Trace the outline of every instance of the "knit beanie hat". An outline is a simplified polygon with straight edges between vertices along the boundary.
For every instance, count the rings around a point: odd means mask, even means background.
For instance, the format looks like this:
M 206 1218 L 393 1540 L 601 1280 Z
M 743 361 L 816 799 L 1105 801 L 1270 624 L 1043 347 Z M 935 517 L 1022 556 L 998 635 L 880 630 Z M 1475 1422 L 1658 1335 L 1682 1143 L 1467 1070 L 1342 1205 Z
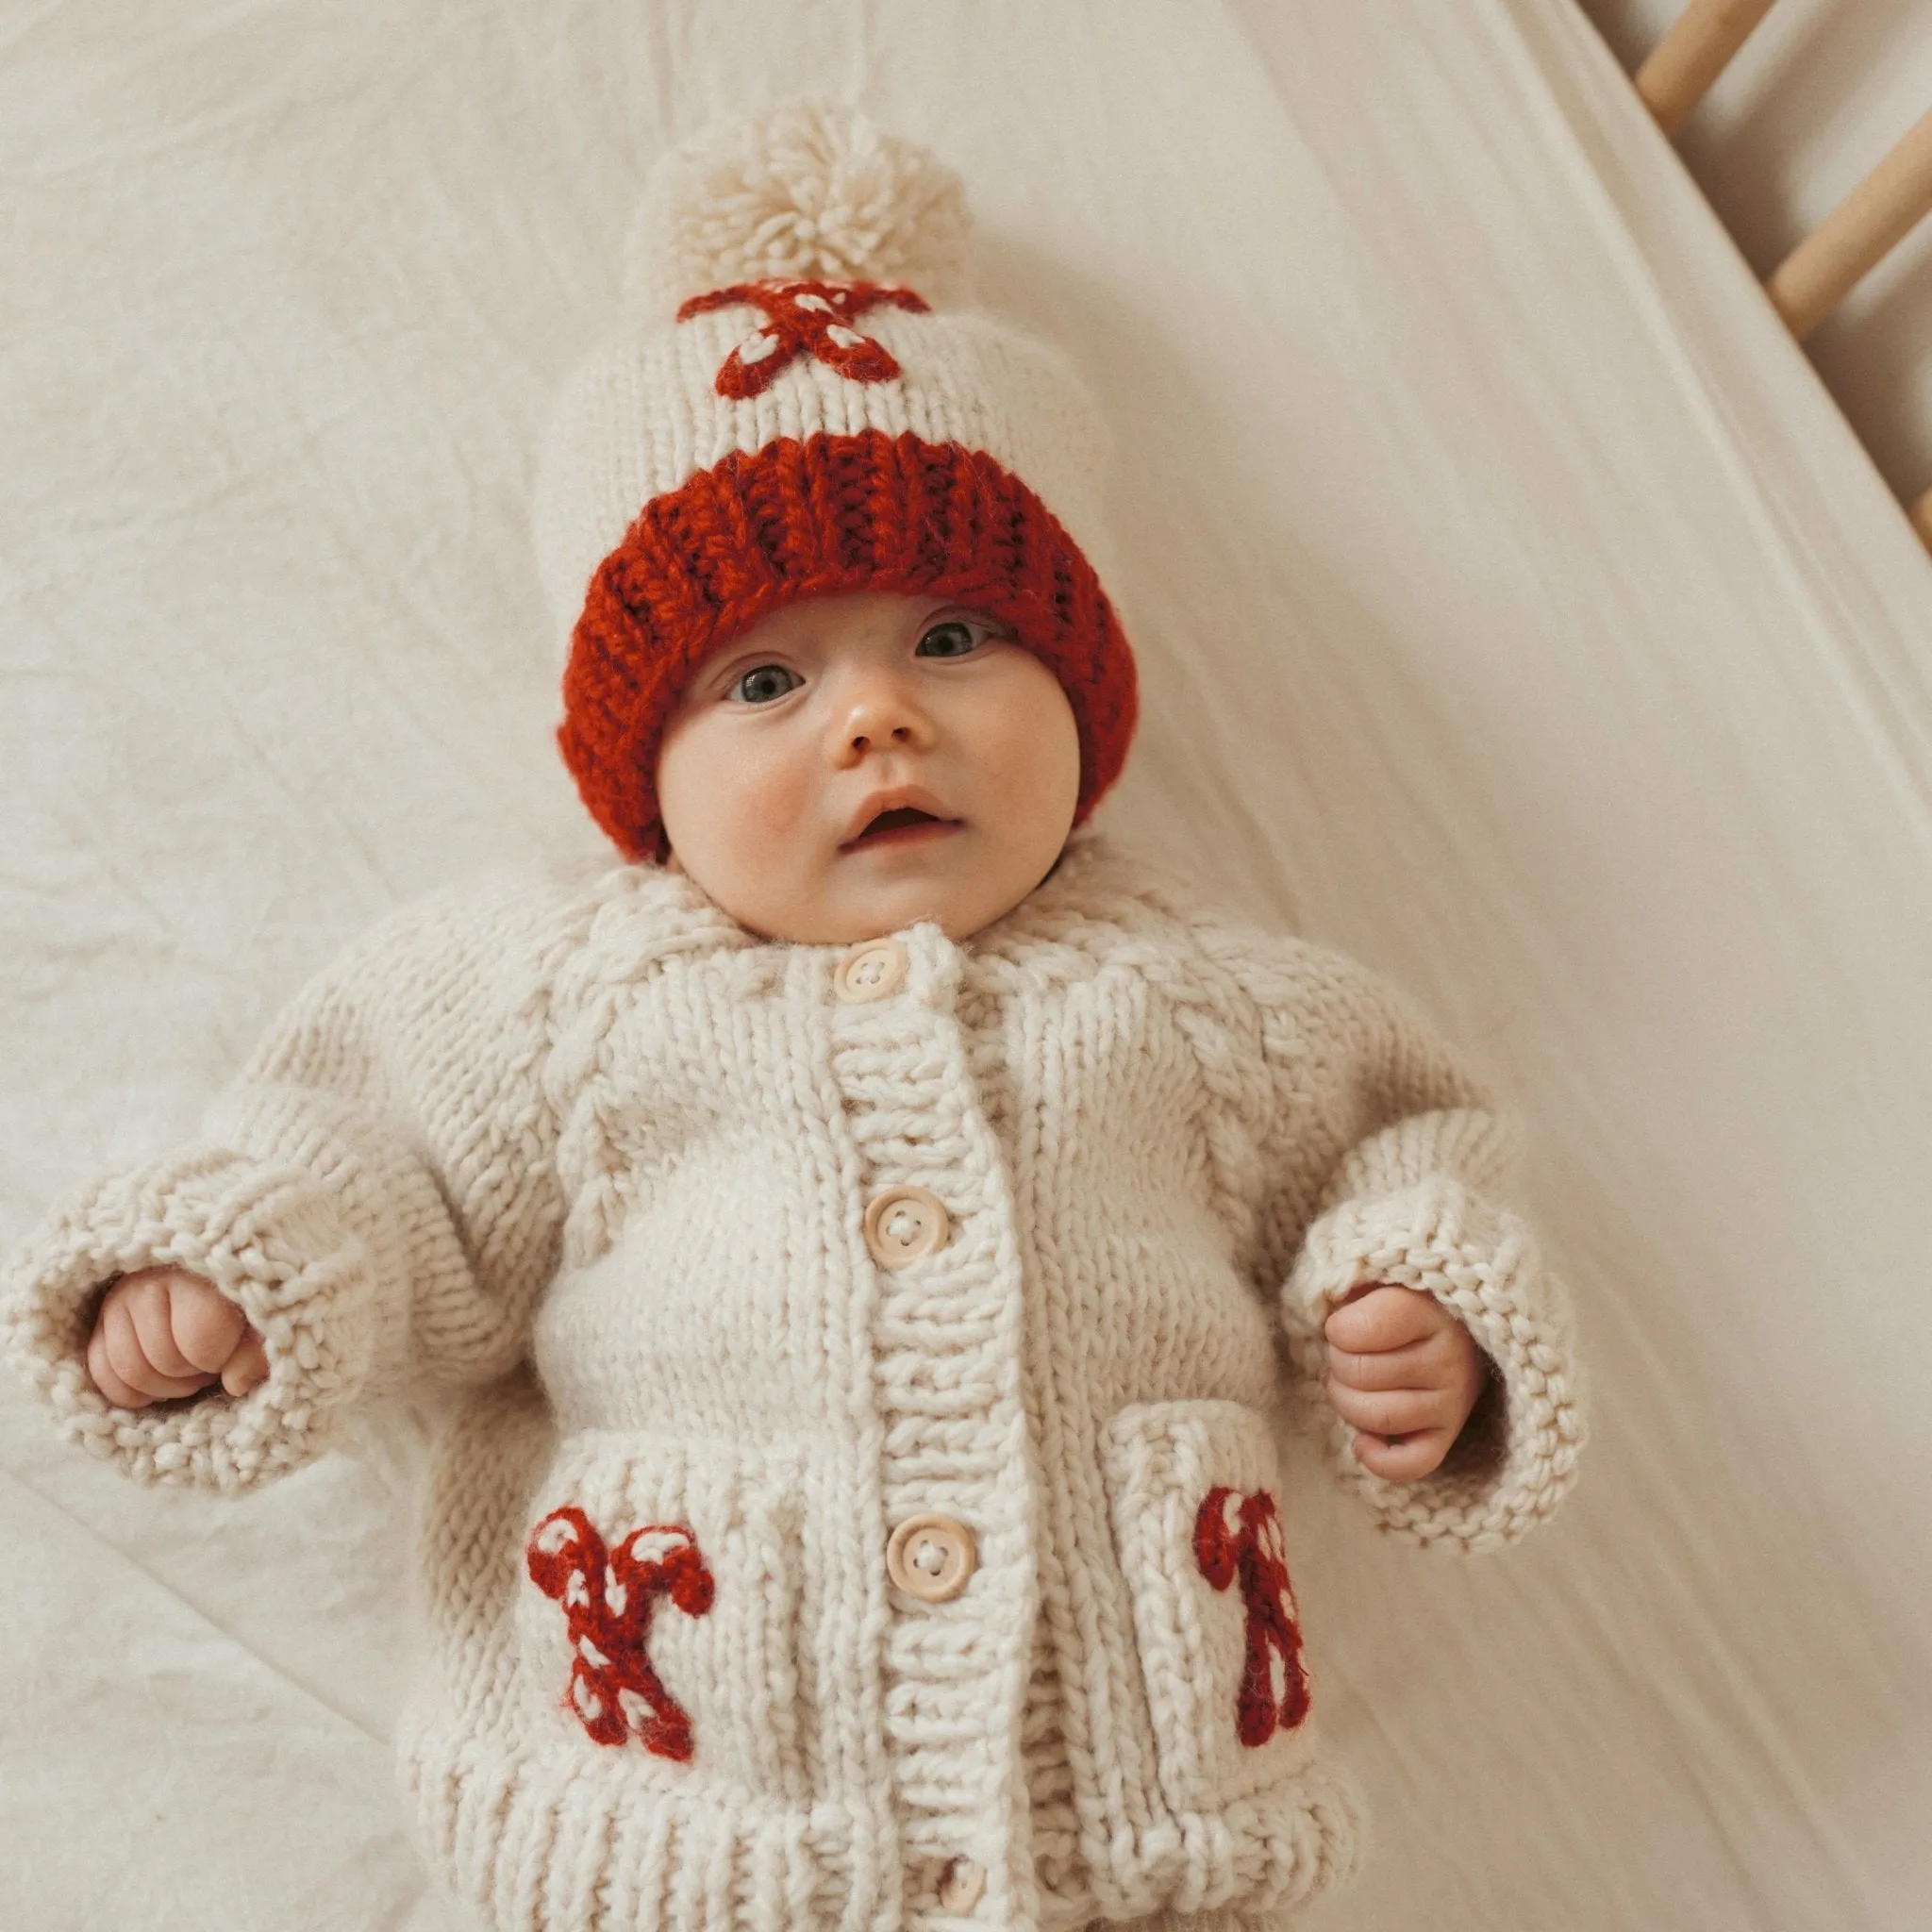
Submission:
M 592 358 L 570 381 L 546 438 L 534 515 L 540 564 L 570 642 L 559 743 L 585 803 L 603 830 L 633 859 L 662 854 L 655 772 L 664 725 L 703 658 L 774 609 L 811 596 L 874 591 L 928 594 L 969 605 L 1006 625 L 1058 677 L 1073 708 L 1082 759 L 1076 824 L 1119 774 L 1136 718 L 1134 660 L 1091 560 L 1103 553 L 1099 500 L 1106 435 L 1092 400 L 1059 356 L 966 306 L 969 222 L 959 180 L 924 149 L 877 131 L 857 113 L 797 104 L 675 150 L 653 173 L 631 242 L 628 284 L 636 331 Z

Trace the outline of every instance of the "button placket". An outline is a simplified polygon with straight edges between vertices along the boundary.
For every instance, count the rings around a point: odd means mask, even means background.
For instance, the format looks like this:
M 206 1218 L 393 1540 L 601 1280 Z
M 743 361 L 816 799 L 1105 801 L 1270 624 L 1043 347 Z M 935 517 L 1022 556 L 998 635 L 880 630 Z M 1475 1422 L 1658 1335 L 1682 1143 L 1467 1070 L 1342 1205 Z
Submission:
M 851 948 L 830 968 L 815 965 L 853 1144 L 863 1244 L 874 1268 L 874 1379 L 888 1446 L 880 1469 L 881 1589 L 886 1600 L 884 1737 L 905 1846 L 935 1859 L 916 1879 L 927 1913 L 960 1922 L 980 1917 L 1010 1837 L 1024 1827 L 1001 1750 L 985 1747 L 1019 1725 L 1030 1563 L 1023 1552 L 980 1567 L 976 1538 L 993 1538 L 1020 1508 L 1026 1474 L 995 1453 L 1017 1425 L 1018 1277 L 1005 1244 L 952 1240 L 954 1212 L 977 1235 L 981 1213 L 1009 1214 L 1000 1151 L 966 1068 L 968 1041 L 955 1010 L 967 968 L 958 946 L 924 924 L 863 959 L 875 942 Z M 976 1880 L 962 1871 L 939 1899 L 949 1846 L 975 1851 Z M 926 1514 L 939 1504 L 958 1512 L 935 1524 Z M 955 1466 L 958 1471 L 936 1486 L 932 1471 Z M 929 1713 L 948 1714 L 936 1734 Z

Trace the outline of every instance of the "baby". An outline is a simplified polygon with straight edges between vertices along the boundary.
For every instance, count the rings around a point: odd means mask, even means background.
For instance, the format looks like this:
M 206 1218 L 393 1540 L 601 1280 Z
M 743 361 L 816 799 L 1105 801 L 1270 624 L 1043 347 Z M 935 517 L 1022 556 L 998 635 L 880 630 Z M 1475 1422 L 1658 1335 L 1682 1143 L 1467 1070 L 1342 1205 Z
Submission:
M 1060 359 L 960 304 L 968 225 L 958 183 L 929 156 L 841 113 L 783 109 L 670 158 L 639 226 L 641 327 L 573 382 L 546 448 L 537 523 L 547 573 L 573 633 L 560 742 L 586 804 L 629 861 L 593 875 L 446 896 L 398 916 L 307 990 L 186 1153 L 92 1188 L 50 1220 L 8 1275 L 11 1346 L 72 1435 L 142 1478 L 245 1489 L 320 1454 L 348 1407 L 410 1377 L 468 1391 L 433 1472 L 423 1542 L 437 1668 L 403 1725 L 402 1758 L 429 1857 L 453 1895 L 498 1932 L 1268 1925 L 1351 1869 L 1358 1806 L 1320 1751 L 1281 1524 L 1274 1414 L 1299 1403 L 1383 1527 L 1460 1550 L 1499 1546 L 1548 1513 L 1571 1481 L 1581 1436 L 1567 1313 L 1523 1225 L 1499 1205 L 1509 1137 L 1410 1009 L 1348 960 L 1208 915 L 1087 827 L 1132 736 L 1134 663 L 1096 573 L 1099 427 Z

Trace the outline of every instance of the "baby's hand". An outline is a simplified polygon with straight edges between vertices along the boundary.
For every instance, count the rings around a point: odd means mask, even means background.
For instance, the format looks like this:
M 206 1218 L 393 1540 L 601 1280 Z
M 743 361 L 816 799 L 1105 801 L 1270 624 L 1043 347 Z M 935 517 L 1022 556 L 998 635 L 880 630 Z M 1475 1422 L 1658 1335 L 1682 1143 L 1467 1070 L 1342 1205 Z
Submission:
M 219 1382 L 230 1396 L 242 1396 L 267 1378 L 268 1367 L 263 1344 L 239 1307 L 208 1280 L 182 1270 L 158 1266 L 123 1276 L 107 1294 L 99 1309 L 87 1355 L 88 1370 L 100 1391 L 117 1407 L 131 1408 L 195 1393 Z
M 1428 1292 L 1385 1284 L 1363 1284 L 1326 1319 L 1324 1331 L 1329 1348 L 1324 1392 L 1335 1413 L 1357 1429 L 1352 1444 L 1357 1458 L 1374 1474 L 1398 1482 L 1426 1476 L 1441 1463 L 1480 1395 L 1488 1371 L 1485 1357 L 1462 1324 Z

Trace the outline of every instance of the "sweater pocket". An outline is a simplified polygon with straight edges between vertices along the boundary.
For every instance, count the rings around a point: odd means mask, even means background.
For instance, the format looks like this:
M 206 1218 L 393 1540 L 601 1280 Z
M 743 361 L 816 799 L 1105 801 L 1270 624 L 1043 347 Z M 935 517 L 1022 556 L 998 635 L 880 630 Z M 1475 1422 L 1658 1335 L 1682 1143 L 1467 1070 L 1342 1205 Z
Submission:
M 1280 1520 L 1278 1455 L 1266 1419 L 1236 1402 L 1199 1400 L 1133 1406 L 1116 1414 L 1104 1431 L 1102 1447 L 1114 1541 L 1128 1591 L 1164 1801 L 1175 1815 L 1219 1812 L 1294 1778 L 1313 1756 L 1307 1727 L 1310 1692 Z
M 634 1774 L 694 1789 L 717 1785 L 795 1805 L 809 1798 L 797 1645 L 801 1462 L 782 1445 L 745 1446 L 715 1441 L 597 1430 L 567 1439 L 529 1514 L 518 1609 L 519 1650 L 526 1691 L 555 1744 L 629 1766 Z

